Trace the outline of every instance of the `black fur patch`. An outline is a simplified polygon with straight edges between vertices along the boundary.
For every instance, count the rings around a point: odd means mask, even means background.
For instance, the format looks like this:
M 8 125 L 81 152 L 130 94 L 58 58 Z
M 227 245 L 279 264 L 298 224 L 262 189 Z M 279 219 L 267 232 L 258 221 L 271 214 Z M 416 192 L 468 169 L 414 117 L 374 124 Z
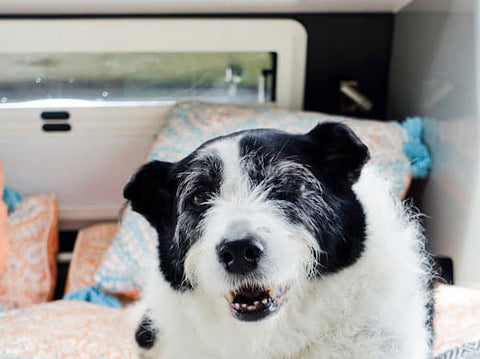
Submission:
M 139 169 L 124 189 L 124 195 L 130 202 L 133 210 L 143 215 L 158 232 L 158 248 L 160 268 L 165 278 L 174 289 L 181 290 L 192 289 L 191 283 L 185 280 L 184 263 L 188 250 L 201 234 L 198 225 L 204 213 L 209 208 L 208 199 L 218 193 L 221 177 L 222 165 L 219 159 L 213 156 L 202 157 L 198 158 L 193 154 L 178 163 L 170 163 L 155 161 L 148 163 Z
M 318 274 L 334 272 L 352 264 L 359 258 L 364 247 L 365 233 L 365 214 L 351 187 L 358 178 L 362 167 L 369 157 L 368 149 L 347 126 L 336 123 L 325 123 L 319 125 L 306 135 L 291 135 L 280 131 L 264 130 L 248 132 L 240 141 L 241 155 L 246 161 L 245 167 L 248 171 L 253 186 L 263 185 L 269 192 L 268 199 L 279 202 L 291 221 L 305 227 L 311 231 L 319 243 L 322 253 L 317 255 L 318 266 L 317 270 Z M 319 183 L 310 179 L 313 175 Z M 288 163 L 303 165 L 297 167 Z
M 140 324 L 135 333 L 135 338 L 137 343 L 141 348 L 148 349 L 152 348 L 157 338 L 157 330 L 155 329 L 152 321 L 148 315 L 144 315 Z

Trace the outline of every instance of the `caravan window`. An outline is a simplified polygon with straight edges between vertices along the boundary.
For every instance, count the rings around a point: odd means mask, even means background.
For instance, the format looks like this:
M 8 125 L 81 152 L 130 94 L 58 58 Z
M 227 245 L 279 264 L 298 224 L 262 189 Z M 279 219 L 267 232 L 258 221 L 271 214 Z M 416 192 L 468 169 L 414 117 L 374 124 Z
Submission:
M 157 53 L 151 52 L 127 53 L 54 53 L 0 54 L 0 61 L 3 65 L 0 69 L 0 104 L 50 99 L 68 99 L 109 102 L 125 101 L 134 102 L 152 101 L 157 102 L 197 99 L 223 103 L 250 103 L 274 101 L 274 93 L 276 58 L 275 53 L 263 52 Z

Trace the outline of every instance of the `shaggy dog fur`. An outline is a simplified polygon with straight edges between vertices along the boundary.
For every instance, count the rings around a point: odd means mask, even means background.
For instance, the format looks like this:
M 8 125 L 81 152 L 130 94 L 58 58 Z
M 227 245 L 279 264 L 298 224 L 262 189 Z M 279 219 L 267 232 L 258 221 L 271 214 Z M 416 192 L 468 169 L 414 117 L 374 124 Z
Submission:
M 134 210 L 143 215 L 158 232 L 158 253 L 152 263 L 143 298 L 135 308 L 138 326 L 136 338 L 144 356 L 155 358 L 428 358 L 431 340 L 431 304 L 430 269 L 419 224 L 400 202 L 392 198 L 388 185 L 367 163 L 369 156 L 368 149 L 348 127 L 339 123 L 322 123 L 305 135 L 295 135 L 276 130 L 253 130 L 236 133 L 208 141 L 187 157 L 176 163 L 154 161 L 143 166 L 123 191 Z

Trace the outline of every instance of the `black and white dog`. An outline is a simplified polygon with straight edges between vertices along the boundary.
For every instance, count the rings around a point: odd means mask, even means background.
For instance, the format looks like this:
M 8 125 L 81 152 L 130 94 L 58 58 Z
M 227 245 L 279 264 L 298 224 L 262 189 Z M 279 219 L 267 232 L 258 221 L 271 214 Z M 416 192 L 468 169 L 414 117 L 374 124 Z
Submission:
M 276 130 L 249 130 L 210 140 L 178 163 L 154 161 L 141 167 L 123 191 L 133 210 L 143 215 L 158 232 L 158 251 L 143 298 L 136 308 L 138 316 L 136 338 L 144 356 L 153 358 L 428 358 L 431 343 L 430 270 L 424 248 L 421 228 L 399 201 L 392 199 L 388 183 L 381 179 L 369 165 L 363 166 L 369 159 L 369 150 L 345 124 L 321 123 L 305 135 L 296 135 Z

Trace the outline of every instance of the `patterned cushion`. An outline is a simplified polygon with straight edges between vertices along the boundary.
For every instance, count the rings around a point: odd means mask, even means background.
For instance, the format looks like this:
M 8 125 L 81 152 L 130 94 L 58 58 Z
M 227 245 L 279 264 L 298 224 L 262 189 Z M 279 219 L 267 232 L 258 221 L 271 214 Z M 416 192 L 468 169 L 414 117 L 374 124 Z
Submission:
M 480 291 L 449 285 L 439 285 L 436 290 L 435 297 L 435 315 L 434 326 L 436 335 L 436 339 L 434 345 L 434 352 L 438 358 L 468 358 L 467 353 L 474 351 L 479 358 L 480 356 L 480 350 L 478 342 L 480 342 Z M 477 350 L 473 349 L 477 346 Z
M 140 293 L 141 284 L 145 275 L 143 264 L 145 263 L 145 259 L 152 253 L 156 242 L 155 232 L 148 222 L 144 220 L 142 216 L 132 211 L 129 207 L 122 218 L 122 221 L 117 233 L 111 245 L 103 257 L 100 268 L 95 274 L 94 278 L 95 282 L 105 292 L 121 294 L 128 297 L 137 298 Z
M 455 348 L 436 356 L 435 355 L 435 359 L 476 359 L 480 358 L 480 341 L 469 343 Z
M 6 231 L 7 225 L 7 216 L 8 212 L 6 204 L 2 200 L 2 195 L 4 187 L 3 180 L 3 176 L 1 160 L 0 158 L 0 276 L 2 275 L 7 259 L 9 247 Z
M 399 197 L 404 195 L 409 185 L 411 178 L 410 162 L 403 152 L 403 143 L 407 137 L 406 132 L 399 123 L 361 120 L 315 113 L 289 111 L 265 106 L 255 107 L 216 105 L 194 102 L 176 104 L 170 111 L 164 124 L 157 136 L 148 160 L 158 159 L 176 161 L 184 157 L 205 141 L 214 137 L 251 128 L 277 128 L 296 133 L 306 133 L 318 123 L 325 121 L 340 121 L 349 125 L 368 146 L 371 152 L 371 161 L 388 177 L 393 180 L 395 193 Z M 101 266 L 95 277 L 96 282 L 104 291 L 137 293 L 141 289 L 144 276 L 142 264 L 147 256 L 154 253 L 155 236 L 153 230 L 141 216 L 128 209 L 123 217 L 121 226 L 102 262 Z
M 123 309 L 117 309 L 99 306 L 90 303 L 74 301 L 56 301 L 22 309 L 0 313 L 0 358 L 74 358 L 93 359 L 102 358 L 117 359 L 132 359 L 137 358 L 134 340 L 133 329 L 130 327 Z
M 110 245 L 119 226 L 115 223 L 104 223 L 91 226 L 79 231 L 75 242 L 75 246 L 72 259 L 70 263 L 67 280 L 65 288 L 65 293 L 83 288 L 94 284 L 94 275 L 100 264 L 104 254 Z
M 125 309 L 117 309 L 99 306 L 90 303 L 74 301 L 55 301 L 23 309 L 0 313 L 0 358 L 126 358 L 137 358 L 135 348 L 133 330 L 126 317 Z M 480 292 L 453 286 L 439 285 L 435 294 L 436 308 L 435 329 L 437 333 L 433 348 L 433 356 L 438 359 L 480 358 L 480 334 L 479 330 L 480 316 Z
M 10 249 L 5 269 L 0 279 L 0 305 L 5 309 L 17 308 L 32 304 L 44 302 L 52 299 L 56 280 L 56 255 L 58 247 L 57 210 L 56 200 L 53 195 L 35 195 L 24 199 L 7 219 L 7 236 L 10 242 Z

